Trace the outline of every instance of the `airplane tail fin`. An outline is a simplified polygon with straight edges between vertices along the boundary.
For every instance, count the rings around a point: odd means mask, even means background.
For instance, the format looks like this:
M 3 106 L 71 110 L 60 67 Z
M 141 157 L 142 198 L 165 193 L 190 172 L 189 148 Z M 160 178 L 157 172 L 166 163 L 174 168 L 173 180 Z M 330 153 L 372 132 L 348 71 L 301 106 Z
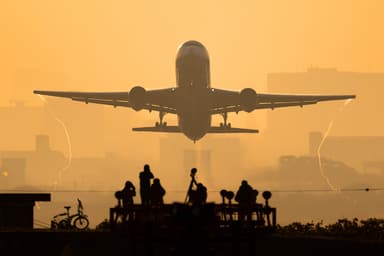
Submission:
M 217 127 L 211 126 L 208 131 L 207 133 L 258 133 L 259 131 L 260 130 L 252 129 L 242 128 L 224 127 Z

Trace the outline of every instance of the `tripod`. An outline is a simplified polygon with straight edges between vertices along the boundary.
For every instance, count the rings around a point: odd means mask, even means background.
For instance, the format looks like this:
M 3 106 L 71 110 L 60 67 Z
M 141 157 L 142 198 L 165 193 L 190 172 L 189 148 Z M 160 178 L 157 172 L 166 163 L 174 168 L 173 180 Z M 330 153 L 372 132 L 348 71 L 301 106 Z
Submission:
M 197 182 L 195 178 L 196 172 L 197 174 L 197 170 L 196 168 L 192 168 L 191 171 L 190 175 L 191 179 L 187 192 L 185 199 L 185 204 L 186 204 L 191 201 L 191 194 L 193 191 L 192 189 L 194 184 L 195 185 L 197 186 Z

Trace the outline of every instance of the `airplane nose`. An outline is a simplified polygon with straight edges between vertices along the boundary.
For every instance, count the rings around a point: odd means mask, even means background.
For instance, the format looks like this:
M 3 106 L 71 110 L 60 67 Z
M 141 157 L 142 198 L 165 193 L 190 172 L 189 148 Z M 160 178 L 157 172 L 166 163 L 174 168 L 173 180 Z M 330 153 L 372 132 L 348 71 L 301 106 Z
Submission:
M 177 57 L 178 58 L 186 56 L 191 56 L 191 55 L 203 57 L 208 57 L 208 53 L 204 45 L 199 42 L 194 40 L 190 40 L 190 41 L 185 42 L 179 47 Z

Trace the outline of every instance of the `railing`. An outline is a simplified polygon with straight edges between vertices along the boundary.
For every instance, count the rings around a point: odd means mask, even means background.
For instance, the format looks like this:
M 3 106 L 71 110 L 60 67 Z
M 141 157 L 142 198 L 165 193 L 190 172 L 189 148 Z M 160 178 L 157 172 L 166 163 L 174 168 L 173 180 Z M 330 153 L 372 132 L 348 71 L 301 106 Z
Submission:
M 228 227 L 234 224 L 239 222 L 252 227 L 261 227 L 276 228 L 276 208 L 263 206 L 262 204 L 253 204 L 249 206 L 243 206 L 238 204 L 228 205 L 223 204 L 221 205 L 216 205 L 217 209 L 216 211 L 219 217 L 219 223 L 220 227 Z
M 194 206 L 178 203 L 173 204 L 155 205 L 131 205 L 125 208 L 119 207 L 110 208 L 110 224 L 112 230 L 132 224 L 137 226 L 150 223 L 163 228 L 172 228 L 172 225 L 191 222 L 198 223 L 205 223 L 217 228 L 222 229 L 229 228 L 240 223 L 242 227 L 255 229 L 268 228 L 273 230 L 276 226 L 276 208 L 271 207 L 260 204 L 254 204 L 245 206 L 237 204 L 216 204 L 210 203 L 199 206 Z

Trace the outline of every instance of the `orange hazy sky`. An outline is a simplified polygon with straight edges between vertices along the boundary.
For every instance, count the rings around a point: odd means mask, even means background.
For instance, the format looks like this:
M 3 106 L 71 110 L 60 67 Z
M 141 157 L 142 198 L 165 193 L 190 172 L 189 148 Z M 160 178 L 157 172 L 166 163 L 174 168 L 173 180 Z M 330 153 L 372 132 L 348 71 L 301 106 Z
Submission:
M 150 89 L 175 86 L 175 60 L 177 48 L 184 41 L 194 39 L 202 42 L 208 50 L 211 61 L 211 86 L 226 89 L 241 89 L 249 86 L 260 92 L 265 91 L 267 74 L 273 72 L 285 72 L 306 71 L 308 67 L 333 67 L 343 71 L 368 72 L 384 72 L 384 1 L 380 0 L 238 0 L 195 0 L 191 1 L 177 0 L 150 1 L 108 0 L 0 0 L 0 107 L 9 105 L 12 100 L 22 100 L 31 105 L 43 104 L 39 98 L 31 92 L 35 89 L 49 90 L 106 91 L 129 91 L 135 84 Z M 53 148 L 75 156 L 113 151 L 126 154 L 140 163 L 140 169 L 144 160 L 154 164 L 160 157 L 159 135 L 150 134 L 132 134 L 129 128 L 153 124 L 157 119 L 157 114 L 135 113 L 134 117 L 124 116 L 128 111 L 108 107 L 105 113 L 104 129 L 110 133 L 103 138 L 96 137 L 88 144 L 80 132 L 91 126 L 78 127 L 81 122 L 73 123 L 72 144 L 68 144 L 62 127 L 54 119 L 46 121 L 56 122 L 51 135 Z M 262 140 L 262 131 L 259 136 L 238 135 L 244 148 L 242 158 L 221 157 L 216 163 L 230 166 L 227 161 L 236 166 L 241 164 L 248 168 L 257 165 L 266 165 L 262 149 L 267 148 L 266 155 L 273 151 L 275 155 L 296 153 Z M 16 128 L 7 126 L 3 116 L 2 121 L 9 132 L 9 144 L 14 148 L 25 148 L 19 132 L 44 125 L 25 123 Z M 262 123 L 258 123 L 265 111 L 249 114 L 243 113 L 232 120 L 238 127 L 263 128 Z M 237 171 L 224 175 L 219 167 L 211 174 L 217 184 L 230 184 L 233 188 L 239 184 L 244 174 Z M 157 174 L 172 176 L 169 187 L 179 185 L 189 179 L 188 173 L 166 169 Z M 123 184 L 119 178 L 99 175 L 100 180 L 107 184 Z M 131 127 L 120 125 L 119 118 L 130 123 Z M 303 139 L 300 143 L 307 145 L 307 134 L 300 134 Z M 325 133 L 328 122 L 317 129 Z M 335 106 L 335 116 L 339 117 L 338 110 L 343 103 Z M 335 130 L 343 121 L 340 117 L 335 123 Z M 127 166 L 136 172 L 132 174 L 137 180 L 136 166 Z M 203 174 L 201 179 L 205 181 L 211 176 Z M 285 132 L 284 136 L 298 136 L 298 132 L 292 135 Z M 10 147 L 2 141 L 0 148 Z M 196 148 L 204 147 L 187 141 Z M 384 87 L 381 92 L 375 92 L 378 96 L 384 94 Z M 33 148 L 32 136 L 28 148 Z M 274 138 L 278 143 L 285 138 Z M 213 149 L 220 151 L 222 144 Z M 316 93 L 329 93 L 318 89 Z M 63 99 L 67 104 L 77 104 Z M 79 105 L 71 105 L 72 110 Z
M 0 1 L 0 82 L 2 90 L 0 104 L 5 105 L 12 99 L 19 98 L 37 103 L 39 99 L 29 91 L 36 89 L 107 90 L 128 90 L 136 84 L 149 88 L 169 87 L 175 84 L 174 64 L 177 47 L 185 40 L 196 39 L 205 44 L 211 56 L 212 86 L 234 89 L 252 87 L 258 90 L 265 90 L 266 76 L 268 72 L 305 71 L 309 66 L 326 67 L 336 67 L 341 70 L 372 72 L 384 71 L 384 36 L 382 32 L 384 25 L 384 2 L 371 0 L 363 1 L 329 0 L 229 1 L 204 0 L 186 1 L 130 1 L 116 0 L 106 1 L 86 0 L 78 1 L 24 0 Z M 25 80 L 26 85 L 15 82 L 24 69 L 39 73 L 39 79 Z M 44 76 L 57 76 L 61 79 L 49 79 Z

